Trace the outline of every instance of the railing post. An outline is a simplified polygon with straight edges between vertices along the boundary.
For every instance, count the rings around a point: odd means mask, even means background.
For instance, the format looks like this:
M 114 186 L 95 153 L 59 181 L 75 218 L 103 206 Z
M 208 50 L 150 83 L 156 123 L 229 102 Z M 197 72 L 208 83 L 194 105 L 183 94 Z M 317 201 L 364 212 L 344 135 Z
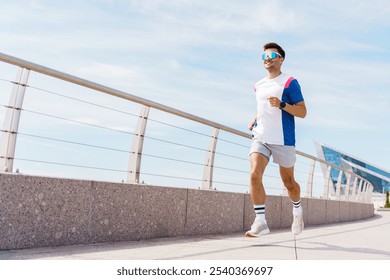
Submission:
M 216 146 L 218 138 L 219 130 L 218 128 L 213 128 L 212 135 L 209 144 L 208 151 L 206 155 L 203 177 L 202 189 L 212 189 L 213 174 L 214 162 Z
M 364 180 L 362 180 L 360 185 L 359 186 L 358 197 L 358 201 L 361 201 L 362 200 L 361 196 L 362 198 L 362 193 L 366 183 Z
M 367 183 L 366 181 L 365 181 L 362 186 L 361 190 L 360 191 L 359 200 L 361 203 L 364 199 L 364 196 Z
M 138 122 L 136 128 L 135 135 L 133 139 L 132 146 L 129 159 L 128 170 L 127 182 L 139 183 L 140 179 L 140 169 L 141 165 L 142 153 L 144 138 L 150 107 L 144 106 L 141 110 Z
M 370 184 L 366 184 L 368 185 L 366 186 L 362 202 L 364 202 L 364 203 L 368 201 L 368 195 L 370 187 Z
M 359 184 L 359 186 L 357 194 L 357 201 L 361 201 L 361 196 L 362 190 L 364 187 L 365 183 L 362 179 Z
M 331 175 L 330 175 L 332 166 L 328 166 L 324 182 L 324 193 L 323 195 L 324 199 L 328 199 L 329 197 L 329 189 L 331 185 L 330 183 L 331 179 Z
M 349 195 L 350 189 L 350 183 L 352 175 L 350 174 L 346 174 L 347 178 L 347 182 L 344 190 L 344 200 L 349 201 L 349 199 L 350 193 Z
M 20 118 L 25 92 L 30 70 L 24 68 L 20 68 L 17 74 L 11 94 L 2 130 L 0 141 L 0 172 L 13 172 L 13 164 Z
M 369 189 L 370 185 L 367 181 L 364 186 L 365 186 L 364 189 L 362 200 L 362 202 L 367 202 L 367 195 L 369 191 Z
M 372 195 L 374 187 L 370 184 L 369 187 L 367 195 L 367 198 L 366 203 L 371 203 L 372 201 Z
M 307 198 L 312 198 L 313 182 L 315 167 L 316 162 L 317 161 L 313 160 L 312 161 L 309 173 L 307 182 L 306 195 Z
M 355 177 L 355 178 L 352 189 L 352 195 L 350 200 L 355 201 L 356 201 L 356 195 L 358 184 L 357 186 L 358 179 L 359 181 L 358 177 Z
M 343 172 L 344 171 L 340 170 L 339 175 L 337 180 L 336 189 L 335 198 L 336 200 L 340 200 L 341 186 L 341 184 Z

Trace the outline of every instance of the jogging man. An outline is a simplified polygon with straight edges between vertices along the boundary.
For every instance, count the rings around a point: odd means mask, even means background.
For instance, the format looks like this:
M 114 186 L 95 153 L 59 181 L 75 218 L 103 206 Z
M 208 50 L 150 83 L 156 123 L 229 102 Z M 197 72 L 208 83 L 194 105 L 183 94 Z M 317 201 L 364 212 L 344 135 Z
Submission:
M 264 171 L 272 154 L 273 162 L 279 165 L 280 173 L 281 178 L 291 200 L 293 205 L 293 223 L 291 228 L 294 235 L 300 234 L 304 228 L 303 217 L 303 211 L 300 198 L 300 187 L 294 178 L 294 165 L 296 160 L 295 141 L 295 130 L 294 117 L 299 117 L 304 118 L 306 115 L 306 108 L 299 84 L 297 80 L 281 71 L 282 65 L 285 59 L 285 52 L 277 43 L 268 43 L 264 45 L 264 52 L 262 56 L 264 68 L 268 71 L 268 75 L 264 78 L 255 84 L 255 91 L 257 103 L 257 114 L 253 121 L 250 122 L 249 128 L 254 136 L 250 150 L 250 161 L 251 165 L 250 180 L 250 192 L 256 216 L 255 220 L 250 230 L 246 232 L 245 237 L 257 237 L 269 233 L 269 229 L 265 217 L 265 209 L 266 195 L 262 180 Z

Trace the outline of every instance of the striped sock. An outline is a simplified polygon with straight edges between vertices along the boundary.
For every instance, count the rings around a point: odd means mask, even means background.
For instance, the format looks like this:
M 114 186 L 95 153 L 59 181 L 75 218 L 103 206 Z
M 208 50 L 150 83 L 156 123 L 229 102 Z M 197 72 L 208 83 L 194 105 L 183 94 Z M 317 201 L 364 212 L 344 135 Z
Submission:
M 296 214 L 301 214 L 302 212 L 301 200 L 300 199 L 296 202 L 292 201 L 293 205 L 293 212 L 294 216 Z
M 258 205 L 254 205 L 254 209 L 255 211 L 256 217 L 260 219 L 260 221 L 265 223 L 266 219 L 265 221 L 265 204 L 260 204 Z

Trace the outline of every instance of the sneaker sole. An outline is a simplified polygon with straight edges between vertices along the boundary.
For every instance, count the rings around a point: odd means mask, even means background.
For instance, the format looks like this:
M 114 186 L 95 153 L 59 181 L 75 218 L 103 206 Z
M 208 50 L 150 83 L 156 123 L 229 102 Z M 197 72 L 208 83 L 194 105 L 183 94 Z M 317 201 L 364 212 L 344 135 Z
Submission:
M 249 231 L 245 233 L 245 237 L 251 238 L 255 238 L 260 236 L 265 235 L 270 233 L 270 230 L 269 229 L 261 231 L 258 235 L 254 235 L 249 232 Z

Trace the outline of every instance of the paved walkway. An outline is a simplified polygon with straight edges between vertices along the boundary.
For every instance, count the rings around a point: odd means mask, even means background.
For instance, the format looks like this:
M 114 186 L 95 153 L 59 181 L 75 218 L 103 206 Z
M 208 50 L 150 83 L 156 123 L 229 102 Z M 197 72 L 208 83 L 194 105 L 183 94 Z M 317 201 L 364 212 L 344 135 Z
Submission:
M 141 241 L 123 242 L 111 244 L 101 244 L 17 250 L 0 251 L 0 259 L 16 260 L 27 259 L 64 260 L 205 260 L 298 260 L 390 260 L 390 211 L 378 211 L 375 216 L 367 220 L 306 228 L 302 234 L 294 238 L 289 230 L 279 230 L 262 237 L 253 239 L 244 238 L 242 233 L 238 234 L 180 238 L 171 238 Z

